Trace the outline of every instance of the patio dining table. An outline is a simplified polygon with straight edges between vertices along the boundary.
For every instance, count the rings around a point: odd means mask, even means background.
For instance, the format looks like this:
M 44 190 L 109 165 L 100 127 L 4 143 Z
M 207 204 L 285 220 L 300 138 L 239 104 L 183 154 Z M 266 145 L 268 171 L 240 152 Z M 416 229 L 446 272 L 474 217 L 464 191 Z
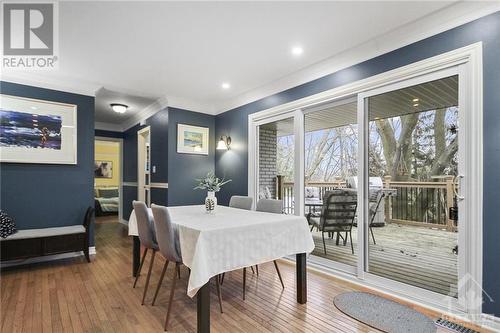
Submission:
M 218 206 L 216 213 L 206 214 L 204 206 L 186 206 L 168 207 L 172 222 L 179 231 L 179 238 L 183 262 L 191 271 L 188 282 L 187 295 L 191 297 L 197 296 L 197 322 L 198 332 L 210 332 L 210 311 L 209 284 L 210 278 L 222 273 L 271 261 L 290 255 L 296 255 L 296 284 L 297 302 L 303 304 L 307 302 L 306 263 L 306 254 L 312 252 L 315 246 L 305 218 L 299 216 L 250 211 L 222 206 Z M 137 274 L 140 245 L 138 238 L 137 223 L 134 211 L 132 211 L 129 221 L 129 235 L 134 237 L 133 255 L 137 260 L 133 267 L 133 275 Z

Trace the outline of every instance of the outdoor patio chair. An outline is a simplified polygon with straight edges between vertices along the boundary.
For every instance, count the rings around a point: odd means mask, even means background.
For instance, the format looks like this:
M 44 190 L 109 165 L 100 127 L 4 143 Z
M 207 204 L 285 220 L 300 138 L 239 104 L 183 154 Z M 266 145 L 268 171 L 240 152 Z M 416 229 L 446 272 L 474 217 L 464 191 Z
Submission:
M 357 194 L 356 190 L 350 189 L 336 189 L 325 193 L 323 200 L 323 204 L 320 217 L 311 217 L 311 223 L 322 233 L 322 237 L 325 255 L 327 254 L 324 233 L 337 233 L 337 245 L 340 233 L 345 232 L 347 237 L 344 241 L 344 246 L 346 243 L 348 233 L 350 239 L 352 252 L 354 255 L 354 250 L 351 231 L 354 223 L 354 219 L 356 215 L 357 203 Z
M 374 220 L 375 221 L 376 214 L 385 195 L 384 191 L 382 189 L 378 189 L 376 190 L 370 190 L 369 201 L 369 215 L 370 217 L 369 230 L 373 240 L 374 244 L 376 244 L 376 242 L 373 231 L 373 227 L 375 226 Z M 379 225 L 384 227 L 384 224 Z

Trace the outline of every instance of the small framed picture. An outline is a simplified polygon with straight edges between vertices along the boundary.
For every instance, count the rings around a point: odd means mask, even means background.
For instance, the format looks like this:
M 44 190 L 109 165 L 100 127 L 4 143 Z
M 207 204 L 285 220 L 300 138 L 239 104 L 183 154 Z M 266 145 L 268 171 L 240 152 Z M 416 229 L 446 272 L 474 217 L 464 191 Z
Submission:
M 95 161 L 94 164 L 94 177 L 97 178 L 112 178 L 113 176 L 113 168 L 112 161 Z
M 6 95 L 0 94 L 0 162 L 26 163 L 77 164 L 77 109 L 76 105 Z
M 193 154 L 208 155 L 209 147 L 209 128 L 205 127 L 194 126 L 183 124 L 177 124 L 177 153 Z

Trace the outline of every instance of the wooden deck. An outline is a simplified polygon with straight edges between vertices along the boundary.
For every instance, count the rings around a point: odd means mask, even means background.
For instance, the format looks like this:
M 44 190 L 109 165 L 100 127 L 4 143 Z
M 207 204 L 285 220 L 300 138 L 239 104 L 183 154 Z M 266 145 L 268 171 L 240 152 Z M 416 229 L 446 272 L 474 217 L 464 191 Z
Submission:
M 457 277 L 457 262 L 458 256 L 451 251 L 457 243 L 457 233 L 442 230 L 394 224 L 389 224 L 384 227 L 373 228 L 377 244 L 375 245 L 370 237 L 370 266 L 369 271 L 377 275 L 446 295 L 456 295 Z M 346 264 L 355 266 L 357 261 L 357 231 L 355 227 L 352 233 L 355 255 L 352 255 L 349 241 L 344 247 L 341 241 L 339 246 L 335 245 L 335 239 L 329 239 L 325 236 L 327 251 L 325 256 L 320 232 L 313 231 L 313 236 L 316 246 L 312 254 L 325 258 L 337 261 Z

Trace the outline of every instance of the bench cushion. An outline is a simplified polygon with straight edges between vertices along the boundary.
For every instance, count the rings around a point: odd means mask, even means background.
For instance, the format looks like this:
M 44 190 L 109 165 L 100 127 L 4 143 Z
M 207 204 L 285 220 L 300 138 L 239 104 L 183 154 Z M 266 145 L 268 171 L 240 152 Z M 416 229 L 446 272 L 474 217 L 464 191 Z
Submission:
M 20 239 L 25 239 L 34 238 L 55 236 L 72 234 L 81 233 L 85 233 L 85 228 L 81 225 L 72 225 L 74 226 L 56 227 L 48 228 L 32 229 L 18 230 L 18 232 L 6 238 L 0 240 L 1 241 L 6 241 Z

